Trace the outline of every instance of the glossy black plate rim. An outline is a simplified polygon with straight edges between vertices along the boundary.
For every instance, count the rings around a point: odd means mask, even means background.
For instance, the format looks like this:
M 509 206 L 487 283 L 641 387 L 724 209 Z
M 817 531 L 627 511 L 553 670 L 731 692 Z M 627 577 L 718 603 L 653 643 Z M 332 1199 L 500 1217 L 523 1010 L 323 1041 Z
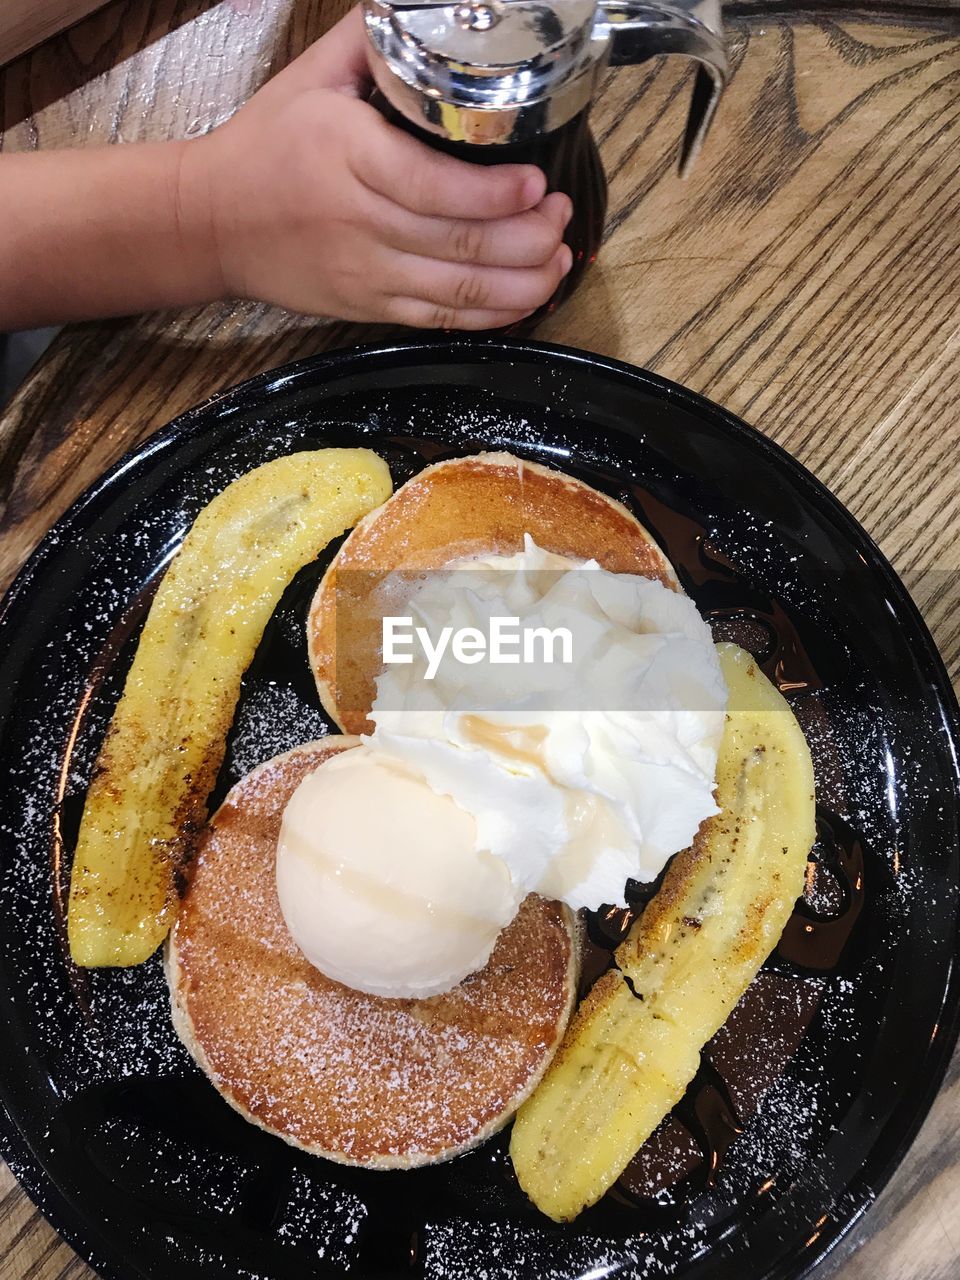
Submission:
M 256 402 L 280 379 L 285 387 L 299 381 L 325 383 L 403 356 L 431 358 L 439 363 L 463 361 L 494 365 L 516 359 L 546 366 L 585 365 L 599 374 L 636 385 L 664 401 L 680 404 L 753 447 L 770 465 L 787 473 L 813 504 L 826 511 L 863 553 L 866 568 L 877 576 L 894 601 L 900 625 L 909 630 L 916 660 L 939 697 L 954 750 L 954 776 L 960 790 L 960 707 L 941 655 L 914 601 L 884 554 L 851 513 L 814 475 L 782 447 L 727 410 L 679 384 L 634 365 L 574 348 L 529 340 L 430 338 L 362 345 L 298 360 L 265 372 L 214 395 L 170 421 L 122 457 L 75 500 L 34 549 L 0 602 L 0 658 L 9 644 L 5 623 L 10 609 L 35 582 L 55 541 L 70 533 L 75 522 L 122 474 L 148 466 L 152 456 L 173 440 L 202 429 L 207 415 Z M 878 1197 L 906 1155 L 936 1097 L 960 1035 L 960 965 L 951 964 L 936 1031 L 924 1051 L 925 1086 L 922 1093 L 900 1100 L 845 1193 L 845 1210 L 824 1226 L 817 1255 L 776 1265 L 762 1280 L 804 1280 L 831 1253 Z M 62 1194 L 24 1138 L 0 1096 L 0 1151 L 29 1197 L 68 1244 L 106 1280 L 130 1280 L 130 1273 L 98 1255 L 98 1228 L 75 1202 Z M 960 960 L 960 931 L 958 927 L 954 960 Z

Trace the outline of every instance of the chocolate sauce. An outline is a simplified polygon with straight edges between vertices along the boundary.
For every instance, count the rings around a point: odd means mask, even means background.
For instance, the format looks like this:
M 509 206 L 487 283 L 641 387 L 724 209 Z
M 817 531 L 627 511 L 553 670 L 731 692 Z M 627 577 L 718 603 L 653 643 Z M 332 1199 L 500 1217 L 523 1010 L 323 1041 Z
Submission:
M 723 1159 L 766 1093 L 790 1062 L 818 1006 L 821 986 L 802 977 L 761 971 L 711 1042 L 702 1051 L 700 1068 L 677 1106 L 634 1157 L 610 1194 L 613 1199 L 629 1203 L 657 1197 L 681 1183 L 689 1184 L 691 1195 L 715 1184 Z M 640 914 L 639 909 L 609 907 L 585 914 L 580 999 L 602 974 L 615 966 L 614 952 Z M 805 908 L 798 904 L 791 925 Z
M 716 640 L 737 643 L 751 652 L 764 673 L 782 693 L 816 691 L 823 686 L 813 661 L 792 619 L 777 600 L 749 584 L 737 566 L 711 542 L 703 525 L 667 506 L 643 490 L 636 494 L 640 517 L 655 536 L 676 568 L 682 584 L 695 599 L 701 614 L 709 621 Z
M 817 817 L 818 840 L 814 850 L 814 866 L 825 868 L 833 879 L 839 901 L 836 909 L 829 912 L 815 910 L 802 899 L 787 924 L 777 948 L 778 957 L 807 970 L 826 971 L 836 967 L 863 908 L 864 900 L 864 846 L 862 836 L 838 815 L 818 806 Z
M 621 1176 L 608 1193 L 609 1199 L 637 1208 L 647 1208 L 650 1201 L 662 1198 L 674 1188 L 692 1184 L 703 1164 L 703 1151 L 700 1143 L 674 1110 L 666 1117 L 629 1163 Z
M 644 1203 L 676 1188 L 683 1188 L 692 1194 L 715 1185 L 717 1174 L 724 1156 L 742 1130 L 724 1081 L 704 1053 L 697 1073 L 683 1097 L 629 1164 L 611 1191 L 612 1198 L 643 1207 Z
M 581 967 L 578 1000 L 582 1000 L 602 974 L 615 966 L 614 951 L 626 937 L 640 912 L 637 908 L 606 906 L 595 912 L 584 913 L 584 926 L 581 942 Z
M 724 1083 L 735 1115 L 742 1124 L 756 1111 L 760 1101 L 781 1075 L 795 1054 L 820 1004 L 823 982 L 818 979 L 761 970 L 704 1051 Z
M 697 1140 L 701 1156 L 700 1170 L 704 1187 L 715 1186 L 720 1165 L 730 1146 L 742 1132 L 724 1079 L 714 1066 L 707 1054 L 703 1054 L 697 1075 L 681 1101 L 674 1109 L 674 1114 L 678 1116 Z
M 744 1126 L 794 1056 L 820 1002 L 820 982 L 763 972 L 759 973 L 715 1037 L 703 1048 L 699 1070 L 679 1103 L 632 1159 L 611 1194 L 613 1198 L 636 1204 L 682 1188 L 691 1195 L 715 1185 L 726 1153 L 743 1131 Z

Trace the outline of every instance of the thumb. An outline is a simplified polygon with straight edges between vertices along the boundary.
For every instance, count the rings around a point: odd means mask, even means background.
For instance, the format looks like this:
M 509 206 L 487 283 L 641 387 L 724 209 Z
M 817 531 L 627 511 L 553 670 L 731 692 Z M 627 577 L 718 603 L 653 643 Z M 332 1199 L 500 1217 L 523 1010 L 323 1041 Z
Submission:
M 361 11 L 358 5 L 275 77 L 271 85 L 291 96 L 319 88 L 331 89 L 355 96 L 364 96 L 371 82 L 367 57 L 367 40 Z

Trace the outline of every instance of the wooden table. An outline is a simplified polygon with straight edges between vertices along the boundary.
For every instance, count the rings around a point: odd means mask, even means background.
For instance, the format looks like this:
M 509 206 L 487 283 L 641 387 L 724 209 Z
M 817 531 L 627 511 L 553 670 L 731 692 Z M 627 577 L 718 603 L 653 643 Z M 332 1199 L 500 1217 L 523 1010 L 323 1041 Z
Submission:
M 960 7 L 928 2 L 902 6 L 864 5 L 862 14 L 826 2 L 807 12 L 787 3 L 730 5 L 735 74 L 712 139 L 691 180 L 682 184 L 672 171 L 688 82 L 674 65 L 624 69 L 608 77 L 595 112 L 595 126 L 611 181 L 610 233 L 598 265 L 573 303 L 546 322 L 538 335 L 646 365 L 721 402 L 782 444 L 819 476 L 866 526 L 909 585 L 957 682 L 960 677 L 960 147 Z M 5 586 L 41 535 L 79 492 L 124 451 L 186 407 L 237 381 L 282 361 L 373 336 L 359 327 L 313 321 L 244 303 L 67 329 L 0 420 L 0 586 Z M 131 0 L 111 6 L 0 73 L 0 138 L 6 150 L 196 134 L 217 123 L 345 10 L 344 0 Z M 919 1137 L 893 1183 L 819 1275 L 854 1280 L 955 1280 L 960 1273 L 960 1057 Z M 37 1212 L 0 1165 L 0 1280 L 92 1276 Z

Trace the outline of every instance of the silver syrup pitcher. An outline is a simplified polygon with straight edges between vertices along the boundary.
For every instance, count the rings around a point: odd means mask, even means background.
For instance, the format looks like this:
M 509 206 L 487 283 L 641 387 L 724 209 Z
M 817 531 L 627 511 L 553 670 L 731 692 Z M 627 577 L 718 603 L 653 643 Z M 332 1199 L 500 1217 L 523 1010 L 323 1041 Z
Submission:
M 692 100 L 680 156 L 680 172 L 686 174 L 706 135 L 728 74 L 719 0 L 674 0 L 669 4 L 639 3 L 629 0 L 483 0 L 398 2 L 363 0 L 371 69 L 377 90 L 374 99 L 387 118 L 435 148 L 476 164 L 527 163 L 543 169 L 549 190 L 569 194 L 574 210 L 563 236 L 572 253 L 572 266 L 550 301 L 512 331 L 527 331 L 575 290 L 602 243 L 607 201 L 607 181 L 589 122 L 589 108 L 607 66 L 637 63 L 662 54 L 681 54 L 697 62 Z
M 688 120 L 680 152 L 681 173 L 687 172 L 706 135 L 727 79 L 728 65 L 719 0 L 675 0 L 660 5 L 627 0 L 469 0 L 463 2 L 364 0 L 363 7 L 371 48 L 370 65 L 377 88 L 396 113 L 416 129 L 448 142 L 477 145 L 516 145 L 556 131 L 588 109 L 606 67 L 640 63 L 661 54 L 682 55 L 698 63 Z

